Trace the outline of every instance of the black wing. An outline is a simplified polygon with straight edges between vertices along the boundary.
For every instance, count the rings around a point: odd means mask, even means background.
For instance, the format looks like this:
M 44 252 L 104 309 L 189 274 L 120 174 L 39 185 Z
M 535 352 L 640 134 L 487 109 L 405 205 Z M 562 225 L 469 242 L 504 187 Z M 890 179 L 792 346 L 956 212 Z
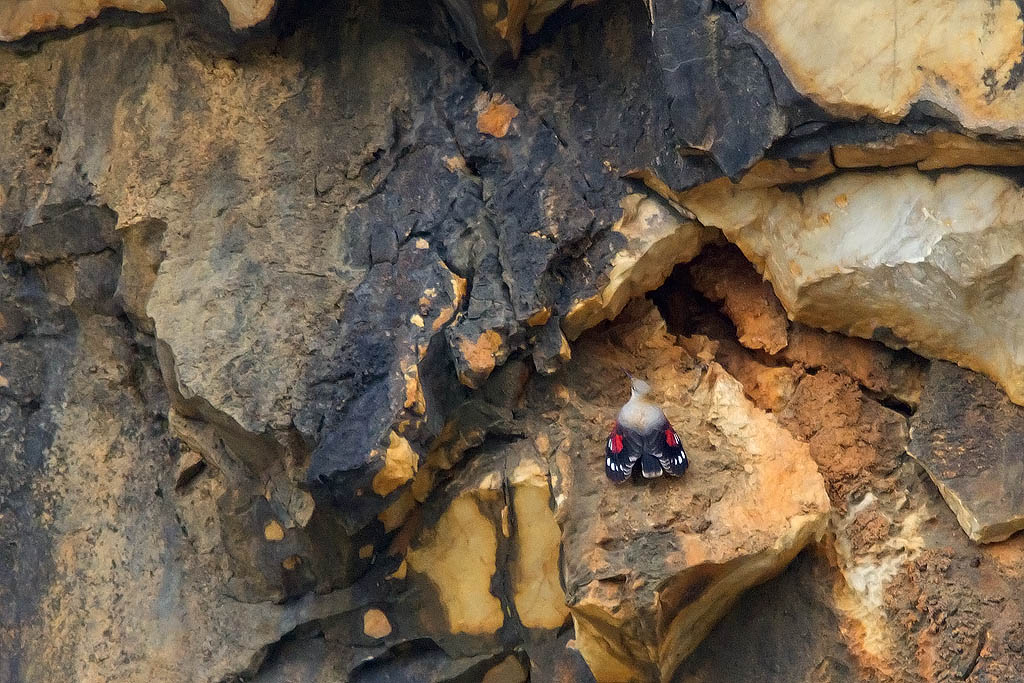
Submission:
M 637 440 L 624 433 L 617 421 L 613 427 L 606 444 L 606 450 L 605 469 L 607 477 L 615 483 L 620 483 L 629 478 L 635 465 L 642 453 L 642 446 Z
M 678 435 L 666 419 L 661 428 L 659 437 L 662 448 L 657 457 L 666 473 L 672 476 L 682 476 L 688 468 L 688 460 Z

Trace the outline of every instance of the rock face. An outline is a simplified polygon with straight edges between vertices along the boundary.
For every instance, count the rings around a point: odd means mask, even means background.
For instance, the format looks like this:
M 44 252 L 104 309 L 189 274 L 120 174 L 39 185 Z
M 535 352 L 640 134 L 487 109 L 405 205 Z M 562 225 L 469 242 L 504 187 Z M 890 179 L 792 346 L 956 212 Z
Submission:
M 74 28 L 87 20 L 94 19 L 104 10 L 113 9 L 146 14 L 164 12 L 166 8 L 162 0 L 80 0 L 69 2 L 62 0 L 16 0 L 0 11 L 0 41 L 15 41 L 35 32 Z
M 949 359 L 995 378 L 1014 402 L 1024 403 L 1024 326 L 1020 323 L 1024 281 L 1017 265 L 1024 254 L 1024 238 L 1019 228 L 1024 216 L 1024 192 L 1018 184 L 1002 176 L 973 170 L 944 174 L 934 179 L 910 169 L 883 173 L 843 173 L 803 192 L 788 192 L 777 188 L 741 189 L 724 180 L 687 192 L 683 201 L 704 224 L 719 227 L 769 279 L 791 318 L 813 326 L 879 340 L 896 348 L 907 347 L 929 356 Z
M 792 324 L 787 347 L 773 357 L 742 348 L 722 311 L 734 316 L 739 309 L 686 295 L 685 283 L 699 270 L 702 278 L 746 280 L 733 260 L 711 251 L 675 274 L 656 296 L 674 331 L 687 334 L 744 381 L 744 389 L 759 403 L 770 397 L 780 424 L 808 445 L 828 488 L 833 510 L 829 535 L 778 579 L 746 593 L 737 609 L 724 619 L 677 672 L 677 680 L 745 680 L 744 676 L 771 681 L 919 681 L 1003 678 L 1019 662 L 1020 622 L 1016 588 L 1023 578 L 1019 539 L 978 547 L 961 531 L 956 518 L 912 459 L 907 459 L 909 413 L 926 414 L 922 377 L 928 366 L 910 353 L 891 351 L 877 342 L 841 337 Z M 794 385 L 789 391 L 763 392 L 770 383 L 772 370 L 779 386 Z M 942 364 L 949 371 L 993 385 L 969 371 Z M 756 657 L 743 654 L 756 648 Z
M 987 379 L 947 363 L 933 363 L 925 385 L 920 409 L 913 419 L 909 451 L 928 473 L 972 540 L 985 543 L 1003 540 L 1024 527 L 1024 500 L 1017 484 L 1024 475 L 1024 463 L 1019 456 L 1024 444 L 1024 408 L 1013 404 Z
M 1024 664 L 1024 546 L 1019 538 L 1018 412 L 1024 397 L 1020 68 L 1023 24 L 1015 2 L 856 3 L 665 0 L 625 2 L 447 0 L 302 3 L 272 0 L 16 1 L 0 12 L 0 184 L 0 681 L 456 681 L 793 680 L 852 681 L 1013 680 Z M 646 375 L 687 446 L 693 466 L 683 479 L 610 486 L 601 469 L 603 441 L 626 391 L 621 366 Z
M 842 623 L 835 610 L 831 590 L 832 579 L 826 560 L 809 551 L 797 558 L 779 578 L 750 590 L 683 664 L 673 680 L 697 683 L 712 683 L 725 680 L 740 681 L 854 681 L 858 670 L 855 658 L 843 643 L 839 630 Z
M 569 340 L 575 340 L 583 331 L 618 315 L 629 301 L 661 285 L 675 265 L 692 260 L 706 243 L 715 238 L 714 233 L 693 221 L 684 220 L 670 207 L 654 198 L 630 194 L 623 201 L 623 215 L 611 229 L 625 238 L 624 244 L 620 245 L 614 257 L 606 267 L 607 282 L 597 294 L 573 303 L 562 322 L 562 329 Z
M 1010 0 L 997 2 L 941 0 L 903 5 L 869 1 L 836 7 L 827 1 L 798 4 L 758 0 L 744 4 L 747 16 L 743 24 L 765 42 L 796 89 L 834 115 L 852 118 L 869 115 L 884 121 L 899 121 L 916 105 L 957 120 L 969 129 L 1020 136 L 1020 84 L 1024 28 L 1018 4 Z
M 778 573 L 803 546 L 823 532 L 829 504 L 821 478 L 806 446 L 743 397 L 741 386 L 714 363 L 703 373 L 668 335 L 655 312 L 616 336 L 617 343 L 582 342 L 576 356 L 585 359 L 551 381 L 563 382 L 568 398 L 564 405 L 540 409 L 558 418 L 539 432 L 555 450 L 554 495 L 563 535 L 565 585 L 576 629 L 576 645 L 599 681 L 667 679 L 742 591 Z M 626 398 L 626 385 L 615 373 L 619 366 L 628 367 L 661 389 L 659 397 L 694 463 L 682 480 L 660 480 L 644 487 L 630 483 L 613 488 L 604 480 L 601 452 L 608 420 Z

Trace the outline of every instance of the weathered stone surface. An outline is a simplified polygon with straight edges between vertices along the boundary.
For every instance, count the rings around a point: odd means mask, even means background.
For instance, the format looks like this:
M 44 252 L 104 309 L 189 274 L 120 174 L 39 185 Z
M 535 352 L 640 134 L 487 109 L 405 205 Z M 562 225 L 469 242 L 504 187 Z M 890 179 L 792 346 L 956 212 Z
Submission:
M 515 59 L 520 56 L 525 33 L 535 33 L 539 31 L 547 17 L 564 5 L 574 7 L 591 3 L 596 0 L 509 0 L 503 3 L 492 0 L 444 0 L 454 32 L 460 41 L 486 64 L 494 66 L 504 60 Z
M 686 193 L 685 204 L 704 224 L 719 227 L 769 279 L 791 318 L 809 325 L 882 341 L 892 347 L 907 347 L 924 354 L 951 360 L 989 375 L 1017 402 L 1024 402 L 1024 327 L 1020 322 L 1024 283 L 1018 264 L 1024 252 L 1021 223 L 1024 218 L 1024 193 L 1015 182 L 999 175 L 972 170 L 945 174 L 933 179 L 911 169 L 872 174 L 845 173 L 798 193 L 778 189 L 742 190 L 720 182 Z
M 737 327 L 737 340 L 747 348 L 762 349 L 770 354 L 775 354 L 788 345 L 788 323 L 783 308 L 771 290 L 771 286 L 749 267 L 749 262 L 733 249 L 713 249 L 706 253 L 690 269 L 695 288 L 710 300 L 722 303 L 722 310 Z
M 857 144 L 839 144 L 832 147 L 832 153 L 836 166 L 843 168 L 860 168 L 865 167 L 915 165 L 921 170 L 931 170 L 964 166 L 1019 166 L 1024 164 L 1024 147 L 1018 142 L 988 141 L 943 131 L 937 131 L 919 135 L 903 133 L 873 142 Z
M 219 0 L 227 11 L 231 28 L 235 30 L 240 30 L 250 28 L 267 19 L 271 14 L 271 10 L 275 8 L 278 0 Z
M 611 229 L 625 237 L 624 244 L 608 246 L 616 250 L 601 281 L 608 280 L 597 294 L 574 303 L 562 320 L 562 329 L 570 340 L 576 339 L 583 331 L 618 315 L 629 301 L 661 285 L 676 264 L 687 262 L 699 253 L 704 244 L 714 239 L 714 232 L 682 217 L 670 207 L 657 199 L 640 195 L 630 195 L 623 200 L 623 215 Z
M 842 624 L 832 593 L 833 578 L 826 560 L 812 551 L 805 551 L 777 578 L 752 589 L 742 596 L 730 612 L 682 665 L 673 680 L 679 683 L 716 683 L 728 681 L 762 681 L 766 683 L 792 683 L 796 681 L 812 681 L 816 683 L 844 683 L 865 680 L 865 672 L 859 670 L 855 659 L 843 641 Z
M 884 121 L 896 121 L 908 115 L 917 103 L 935 115 L 951 118 L 969 129 L 1018 136 L 1024 133 L 1024 123 L 1021 119 L 1020 64 L 1024 55 L 1024 28 L 1018 4 L 1010 0 L 996 2 L 945 0 L 894 4 L 879 0 L 837 5 L 827 0 L 804 3 L 756 1 L 744 3 L 744 26 L 764 41 L 794 87 L 835 116 L 854 118 L 870 115 Z
M 771 55 L 758 40 L 743 28 L 736 12 L 728 5 L 692 0 L 653 0 L 649 5 L 652 24 L 654 50 L 658 57 L 665 91 L 672 100 L 671 119 L 681 140 L 691 149 L 709 154 L 726 175 L 733 176 L 754 164 L 774 141 L 811 114 L 805 103 L 791 88 Z
M 412 585 L 417 585 L 416 576 L 423 576 L 435 592 L 443 613 L 435 615 L 424 614 L 422 618 L 445 633 L 477 635 L 494 634 L 505 625 L 506 613 L 513 613 L 523 628 L 559 629 L 569 617 L 558 576 L 560 533 L 551 508 L 547 464 L 534 454 L 532 445 L 525 442 L 497 450 L 496 455 L 476 458 L 440 498 L 450 501 L 433 524 L 429 521 L 429 509 L 424 532 L 414 540 L 407 557 Z M 494 585 L 508 586 L 509 594 L 492 595 Z M 496 577 L 507 572 L 508 582 Z
M 237 601 L 224 593 L 229 577 L 215 502 L 226 486 L 221 472 L 196 477 L 186 492 L 174 492 L 177 445 L 166 427 L 167 399 L 149 345 L 122 319 L 67 305 L 62 294 L 48 291 L 38 271 L 50 267 L 8 262 L 0 269 L 3 298 L 25 312 L 23 335 L 0 346 L 0 410 L 2 530 L 0 534 L 0 596 L 9 607 L 0 612 L 0 677 L 4 680 L 179 680 L 212 681 L 257 668 L 267 647 L 299 623 L 321 614 L 301 600 L 287 607 Z M 91 258 L 86 254 L 66 257 L 71 261 Z M 109 268 L 115 278 L 119 268 L 115 261 Z
M 809 444 L 811 454 L 825 479 L 834 506 L 841 511 L 846 509 L 850 499 L 860 499 L 867 491 L 866 487 L 872 476 L 891 468 L 891 463 L 902 454 L 907 442 L 907 426 L 905 417 L 864 396 L 853 379 L 845 375 L 823 370 L 802 377 L 788 403 L 779 416 L 779 421 L 795 435 Z
M 544 680 L 566 680 L 566 672 L 584 673 L 579 654 L 555 635 L 568 622 L 569 612 L 560 580 L 560 532 L 552 507 L 546 450 L 527 439 L 496 440 L 487 444 L 424 504 L 401 533 L 413 533 L 401 572 L 402 588 L 395 601 L 404 608 L 401 638 L 407 642 L 428 638 L 455 657 L 495 657 L 518 646 L 524 647 L 534 674 Z
M 562 536 L 566 592 L 576 628 L 575 643 L 599 681 L 668 678 L 742 591 L 778 573 L 807 542 L 823 531 L 829 507 L 825 488 L 806 447 L 745 398 L 741 386 L 714 362 L 705 374 L 695 368 L 682 348 L 673 344 L 656 312 L 651 312 L 640 322 L 618 328 L 617 342 L 581 338 L 575 358 L 564 375 L 550 381 L 564 383 L 567 400 L 558 404 L 556 388 L 546 383 L 531 399 L 550 421 L 530 430 L 544 435 L 554 452 L 554 493 Z M 641 374 L 657 388 L 668 416 L 684 440 L 693 464 L 684 479 L 609 487 L 603 473 L 602 445 L 609 421 L 625 398 L 626 385 L 617 375 L 620 365 Z
M 166 7 L 161 0 L 15 0 L 0 10 L 0 41 L 14 41 L 34 32 L 73 28 L 88 20 L 96 18 L 103 10 L 114 9 L 143 13 L 157 13 L 165 11 Z
M 699 262 L 679 269 L 655 297 L 676 333 L 692 335 L 679 340 L 695 353 L 719 360 L 744 382 L 759 381 L 768 371 L 793 373 L 798 383 L 794 391 L 776 394 L 770 408 L 778 413 L 779 422 L 799 438 L 806 439 L 834 502 L 830 533 L 810 559 L 812 567 L 801 575 L 800 596 L 816 596 L 811 609 L 826 633 L 804 638 L 798 625 L 810 615 L 793 609 L 783 589 L 771 597 L 787 602 L 785 618 L 798 626 L 765 633 L 759 625 L 773 613 L 771 608 L 756 610 L 746 599 L 681 667 L 681 680 L 740 680 L 745 669 L 762 671 L 757 680 L 910 681 L 998 677 L 1017 661 L 1018 623 L 1016 601 L 1007 616 L 1004 602 L 1022 579 L 1020 545 L 1013 540 L 979 549 L 962 533 L 952 513 L 905 453 L 908 440 L 906 418 L 884 404 L 906 409 L 907 402 L 893 399 L 892 391 L 920 372 L 920 362 L 867 340 L 849 339 L 793 325 L 788 347 L 772 358 L 743 348 L 735 340 L 735 331 L 721 313 L 690 294 L 688 270 L 698 266 Z M 758 657 L 742 655 L 749 640 L 757 647 Z M 763 401 L 757 386 L 744 385 L 747 393 Z
M 911 681 L 956 680 L 993 680 L 1016 675 L 1012 669 L 1021 663 L 1019 587 L 1024 576 L 1020 543 L 1014 540 L 988 546 L 977 546 L 962 533 L 953 514 L 911 460 L 895 464 L 890 474 L 874 478 L 868 494 L 842 518 L 836 521 L 836 562 L 842 581 L 835 587 L 836 605 L 850 649 L 874 680 Z
M 247 431 L 285 442 L 297 433 L 314 450 L 308 477 L 347 498 L 355 489 L 371 490 L 395 432 L 421 457 L 460 394 L 449 390 L 454 374 L 477 385 L 518 346 L 538 344 L 538 366 L 552 369 L 568 356 L 568 346 L 557 333 L 560 316 L 576 294 L 590 295 L 613 253 L 606 227 L 614 222 L 625 187 L 602 157 L 587 153 L 580 139 L 598 124 L 580 117 L 559 138 L 544 120 L 551 103 L 534 99 L 541 85 L 513 81 L 519 111 L 501 138 L 479 132 L 475 102 L 484 90 L 457 56 L 392 25 L 386 29 L 360 19 L 367 42 L 354 45 L 293 40 L 273 55 L 258 55 L 245 62 L 214 61 L 172 49 L 174 30 L 166 25 L 129 30 L 106 27 L 69 38 L 60 48 L 44 43 L 41 53 L 85 65 L 58 88 L 54 70 L 40 61 L 9 59 L 12 75 L 50 87 L 64 111 L 59 137 L 50 146 L 50 174 L 12 179 L 4 212 L 17 221 L 39 201 L 29 191 L 46 192 L 48 206 L 73 205 L 89 193 L 105 198 L 122 226 L 158 219 L 166 225 L 160 248 L 164 252 L 143 316 L 137 300 L 123 302 L 135 319 L 151 318 L 181 398 L 205 404 L 203 419 L 216 422 L 218 414 Z M 401 485 L 386 496 L 372 495 L 338 508 L 352 531 L 369 523 L 401 493 Z M 4 116 L 28 115 L 35 93 L 18 91 L 9 97 Z M 357 56 L 374 70 L 333 73 L 327 64 L 355 62 Z M 331 120 L 341 132 L 324 148 L 316 130 Z M 218 133 L 201 152 L 178 141 L 204 139 L 212 129 Z M 106 62 L 81 57 L 102 38 Z M 25 135 L 10 151 L 42 147 L 41 139 Z M 425 118 L 408 114 L 436 100 L 445 103 Z M 129 257 L 123 286 L 131 289 L 135 257 Z M 145 119 L 152 125 L 131 135 L 129 122 Z M 535 329 L 530 322 L 546 310 L 550 322 Z M 118 90 L 125 79 L 136 85 L 130 97 Z M 605 115 L 619 121 L 625 114 L 605 105 Z M 367 334 L 383 328 L 395 330 L 392 338 Z M 587 249 L 594 254 L 586 263 L 573 256 Z M 630 74 L 629 88 L 640 89 L 642 79 Z M 177 178 L 173 192 L 163 189 L 168 176 Z M 269 169 L 274 158 L 298 160 Z M 355 100 L 333 95 L 363 91 Z M 144 112 L 162 110 L 160 122 Z M 265 186 L 269 194 L 242 190 Z
M 766 273 L 795 319 L 969 363 L 1018 388 L 1020 223 L 1015 106 L 1020 23 L 997 1 L 981 47 L 947 37 L 981 16 L 940 2 L 906 9 L 920 15 L 888 81 L 881 58 L 852 74 L 838 68 L 886 36 L 863 37 L 809 87 L 764 19 L 793 5 L 669 0 L 647 3 L 447 2 L 461 46 L 452 44 L 433 5 L 400 1 L 311 5 L 290 2 L 166 0 L 166 14 L 110 12 L 78 30 L 41 35 L 0 54 L 0 552 L 0 660 L 0 680 L 447 680 L 736 679 L 759 669 L 782 680 L 1012 680 L 1021 667 L 1023 553 L 1017 539 L 976 549 L 913 460 L 905 458 L 906 418 L 921 402 L 922 358 L 785 319 L 769 287 L 734 253 L 723 259 L 717 225 Z M 650 372 L 694 458 L 686 479 L 611 489 L 600 470 L 603 435 L 624 393 L 617 366 Z M 745 589 L 772 576 L 828 524 L 819 548 L 780 583 L 763 586 L 702 650 L 693 647 Z M 31 30 L 78 26 L 103 5 L 70 2 L 30 17 Z M 634 302 L 669 279 L 655 296 L 671 334 Z M 975 404 L 989 416 L 1012 407 L 989 385 Z M 802 628 L 780 633 L 779 605 L 800 604 Z M 918 416 L 951 428 L 927 394 Z M 0 11 L 0 25 L 34 6 L 25 2 Z M 882 122 L 835 119 L 891 109 Z M 903 69 L 936 58 L 939 75 Z M 835 10 L 856 28 L 864 7 Z M 817 93 L 834 76 L 849 94 Z M 986 436 L 963 420 L 963 444 Z M 668 273 L 715 241 L 717 251 Z M 922 170 L 985 165 L 937 177 Z M 814 2 L 793 26 L 820 13 Z
M 876 342 L 822 331 L 795 322 L 790 328 L 787 347 L 779 354 L 785 361 L 812 369 L 826 369 L 835 373 L 847 375 L 869 391 L 882 397 L 893 398 L 909 406 L 918 406 L 928 363 L 918 356 L 905 351 L 895 351 Z
M 165 224 L 159 221 L 144 221 L 127 226 L 121 230 L 122 250 L 121 272 L 118 280 L 115 298 L 137 328 L 151 335 L 156 331 L 153 322 L 146 313 L 146 306 L 163 256 L 161 245 Z
M 1024 460 L 1020 457 L 1024 444 L 1024 409 L 1010 402 L 994 384 L 982 376 L 946 363 L 935 362 L 931 366 L 923 392 L 921 406 L 912 419 L 909 451 L 928 473 L 953 511 L 964 530 L 974 541 L 988 543 L 1003 540 L 1024 527 L 1024 493 L 1018 485 L 1024 476 Z

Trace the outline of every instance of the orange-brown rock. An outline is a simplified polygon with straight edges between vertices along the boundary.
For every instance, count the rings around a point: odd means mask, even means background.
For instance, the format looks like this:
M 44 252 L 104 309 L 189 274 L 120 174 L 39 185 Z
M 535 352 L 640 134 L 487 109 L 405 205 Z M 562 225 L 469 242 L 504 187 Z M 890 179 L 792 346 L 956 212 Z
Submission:
M 796 323 L 790 328 L 788 345 L 779 355 L 787 362 L 814 369 L 823 368 L 849 376 L 871 391 L 881 395 L 895 398 L 913 407 L 919 402 L 927 364 L 918 356 L 905 352 L 894 351 L 877 342 L 827 332 Z
M 475 105 L 477 112 L 477 128 L 480 133 L 489 135 L 498 138 L 504 137 L 507 133 L 512 122 L 519 112 L 518 108 L 503 95 L 481 93 Z
M 530 430 L 545 432 L 554 450 L 554 494 L 562 536 L 565 586 L 576 629 L 575 644 L 600 681 L 667 679 L 742 591 L 778 573 L 806 543 L 824 531 L 829 505 L 823 482 L 806 446 L 744 397 L 741 385 L 714 362 L 704 374 L 666 332 L 658 314 L 652 311 L 641 315 L 639 324 L 614 327 L 613 342 L 585 337 L 578 342 L 576 357 L 557 379 L 569 389 L 569 402 L 560 408 L 550 404 L 548 383 L 537 381 L 527 403 L 545 419 Z M 648 378 L 685 444 L 693 464 L 684 478 L 614 486 L 604 477 L 603 450 L 606 431 L 628 388 L 616 374 L 621 365 Z
M 815 374 L 803 376 L 786 407 L 779 416 L 780 423 L 809 445 L 811 455 L 817 463 L 836 509 L 844 510 L 851 496 L 864 495 L 873 472 L 891 467 L 891 462 L 903 452 L 907 441 L 907 424 L 903 416 L 864 396 L 854 379 L 822 369 Z
M 503 360 L 508 355 L 501 335 L 492 330 L 484 330 L 476 340 L 462 339 L 458 345 L 458 351 L 466 367 L 460 371 L 459 379 L 468 387 L 477 388 L 487 378 L 494 369 L 499 360 Z
M 735 323 L 739 342 L 748 348 L 760 349 L 774 355 L 787 345 L 788 322 L 785 312 L 768 283 L 756 272 L 737 250 L 724 248 L 708 249 L 689 269 L 695 289 L 713 301 L 721 302 L 723 312 Z
M 727 371 L 741 383 L 745 392 L 759 408 L 773 412 L 779 412 L 788 404 L 794 393 L 803 373 L 799 368 L 786 365 L 769 365 L 762 362 L 747 349 L 732 340 L 715 340 L 712 355 Z
M 13 41 L 24 37 L 30 33 L 73 28 L 88 20 L 96 18 L 104 9 L 115 9 L 146 14 L 164 12 L 166 8 L 162 0 L 15 0 L 0 9 L 0 41 Z
M 990 141 L 944 131 L 934 131 L 922 135 L 902 134 L 872 142 L 856 144 L 839 144 L 832 147 L 832 153 L 836 166 L 842 168 L 885 167 L 907 165 L 916 165 L 919 170 L 931 170 L 964 166 L 1019 166 L 1024 164 L 1024 144 L 1012 141 Z

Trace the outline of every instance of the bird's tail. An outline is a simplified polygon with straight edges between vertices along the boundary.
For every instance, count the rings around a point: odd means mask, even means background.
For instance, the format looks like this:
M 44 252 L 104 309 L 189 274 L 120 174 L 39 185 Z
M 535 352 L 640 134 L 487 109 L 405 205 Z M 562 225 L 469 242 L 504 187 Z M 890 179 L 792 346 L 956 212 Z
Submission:
M 656 478 L 662 476 L 663 472 L 663 468 L 657 457 L 646 453 L 641 456 L 640 463 L 641 472 L 644 478 Z

